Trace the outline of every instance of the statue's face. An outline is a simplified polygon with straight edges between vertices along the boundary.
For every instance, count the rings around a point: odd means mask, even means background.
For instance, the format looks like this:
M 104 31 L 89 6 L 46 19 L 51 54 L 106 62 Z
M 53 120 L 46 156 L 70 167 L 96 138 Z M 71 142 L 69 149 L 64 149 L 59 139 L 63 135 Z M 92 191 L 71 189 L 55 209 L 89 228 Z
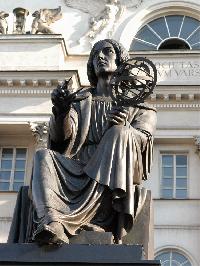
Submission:
M 96 76 L 99 77 L 109 73 L 112 74 L 117 68 L 116 59 L 117 59 L 115 51 L 112 45 L 113 44 L 111 44 L 107 42 L 100 42 L 95 48 L 93 60 L 93 64 Z

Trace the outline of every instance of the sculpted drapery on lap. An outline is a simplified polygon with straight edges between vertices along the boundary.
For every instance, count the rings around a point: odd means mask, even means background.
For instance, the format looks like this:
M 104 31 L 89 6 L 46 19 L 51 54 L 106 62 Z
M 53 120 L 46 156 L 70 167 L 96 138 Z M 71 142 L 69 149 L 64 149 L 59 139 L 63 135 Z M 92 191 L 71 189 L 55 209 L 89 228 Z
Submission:
M 92 87 L 79 93 L 74 100 L 69 97 L 62 97 L 61 88 L 55 89 L 52 95 L 53 109 L 53 114 L 50 121 L 49 142 L 49 148 L 37 152 L 35 156 L 32 183 L 32 194 L 33 202 L 36 213 L 36 228 L 32 238 L 36 241 L 46 243 L 55 243 L 68 242 L 68 238 L 78 233 L 82 230 L 103 230 L 112 232 L 118 244 L 123 234 L 131 230 L 134 218 L 137 214 L 140 197 L 140 185 L 142 181 L 148 178 L 151 164 L 152 152 L 152 136 L 155 128 L 156 118 L 156 111 L 145 103 L 132 107 L 116 107 L 110 97 L 109 81 L 112 74 L 120 63 L 128 59 L 128 54 L 122 46 L 113 40 L 104 40 L 95 44 L 91 52 L 88 63 L 88 77 Z

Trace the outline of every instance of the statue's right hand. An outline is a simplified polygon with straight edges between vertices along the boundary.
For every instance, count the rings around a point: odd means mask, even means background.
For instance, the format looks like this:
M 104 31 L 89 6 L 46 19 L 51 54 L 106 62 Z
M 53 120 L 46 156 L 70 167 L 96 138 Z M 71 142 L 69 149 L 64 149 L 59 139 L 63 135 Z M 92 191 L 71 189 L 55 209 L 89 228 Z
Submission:
M 58 113 L 63 113 L 68 111 L 70 107 L 70 106 L 73 101 L 75 97 L 75 96 L 72 92 L 70 80 L 68 81 L 65 80 L 62 85 L 58 85 L 57 88 L 56 88 L 52 91 L 51 96 L 52 104 L 53 104 L 55 108 Z

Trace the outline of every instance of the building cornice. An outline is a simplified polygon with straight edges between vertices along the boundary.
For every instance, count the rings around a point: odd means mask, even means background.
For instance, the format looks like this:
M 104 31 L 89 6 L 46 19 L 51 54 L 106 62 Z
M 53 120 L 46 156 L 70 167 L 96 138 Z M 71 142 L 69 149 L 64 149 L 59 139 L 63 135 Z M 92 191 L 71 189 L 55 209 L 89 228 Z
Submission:
M 22 43 L 32 43 L 37 42 L 49 43 L 50 40 L 51 42 L 52 43 L 61 43 L 63 50 L 65 56 L 68 56 L 68 53 L 65 41 L 61 34 L 36 34 L 38 35 L 30 34 L 9 34 L 5 35 L 0 35 L 0 43 Z
M 38 71 L 0 71 L 0 96 L 27 95 L 50 95 L 52 90 L 58 85 L 62 84 L 63 80 L 72 77 L 73 83 L 73 88 L 76 89 L 80 87 L 80 79 L 77 70 L 72 70 L 46 71 L 42 71 L 36 70 Z
M 199 110 L 200 108 L 200 103 L 155 103 L 151 105 L 153 105 L 153 107 L 154 107 L 158 109 L 158 110 L 163 109 L 184 109 Z

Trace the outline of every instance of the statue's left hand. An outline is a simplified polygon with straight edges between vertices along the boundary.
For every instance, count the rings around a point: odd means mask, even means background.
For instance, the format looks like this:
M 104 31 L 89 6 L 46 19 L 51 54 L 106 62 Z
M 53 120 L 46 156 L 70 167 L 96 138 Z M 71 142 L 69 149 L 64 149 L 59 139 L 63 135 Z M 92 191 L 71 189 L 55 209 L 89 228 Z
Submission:
M 129 111 L 123 107 L 115 106 L 114 105 L 109 113 L 108 112 L 107 119 L 110 125 L 125 125 L 126 123 Z

